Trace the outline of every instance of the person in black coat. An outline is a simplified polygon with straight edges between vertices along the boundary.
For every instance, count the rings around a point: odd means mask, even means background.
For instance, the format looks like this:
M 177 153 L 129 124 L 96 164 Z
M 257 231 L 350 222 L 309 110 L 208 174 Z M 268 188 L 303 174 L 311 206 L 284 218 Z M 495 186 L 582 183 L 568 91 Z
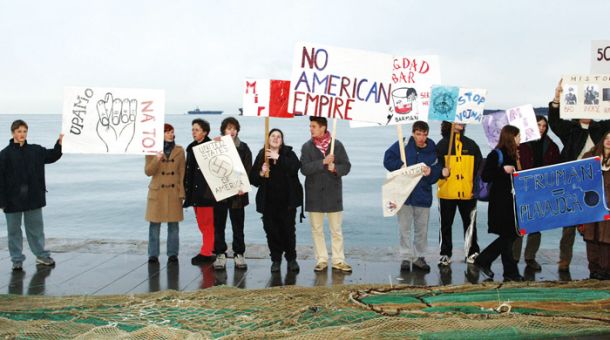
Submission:
M 256 158 L 250 174 L 250 183 L 258 188 L 256 196 L 256 211 L 262 214 L 263 225 L 266 235 L 272 263 L 271 272 L 279 272 L 283 253 L 288 263 L 287 267 L 290 272 L 298 272 L 300 268 L 296 260 L 296 237 L 295 220 L 297 208 L 303 204 L 303 190 L 298 177 L 298 172 L 300 168 L 300 161 L 291 147 L 284 144 L 283 132 L 278 129 L 272 129 L 269 134 L 269 148 L 267 152 L 268 163 L 265 162 L 265 149 L 261 149 Z
M 561 162 L 571 161 L 581 159 L 586 152 L 599 143 L 606 131 L 610 130 L 610 120 L 594 121 L 590 119 L 566 120 L 560 118 L 560 99 L 563 92 L 561 80 L 555 90 L 555 95 L 553 101 L 549 103 L 549 116 L 548 123 L 550 128 L 560 139 L 563 145 L 561 153 Z M 560 241 L 560 256 L 558 270 L 562 272 L 567 272 L 572 258 L 572 252 L 575 239 L 576 226 L 566 226 L 562 232 L 562 237 Z
M 192 134 L 194 141 L 187 146 L 186 169 L 185 171 L 184 182 L 185 195 L 184 208 L 192 206 L 195 212 L 197 223 L 202 236 L 202 245 L 199 253 L 190 260 L 193 265 L 197 265 L 214 261 L 216 258 L 213 253 L 214 243 L 214 207 L 216 201 L 211 190 L 198 165 L 193 151 L 193 147 L 211 141 L 208 135 L 210 130 L 210 126 L 208 122 L 202 119 L 195 119 L 192 123 Z
M 504 281 L 522 281 L 523 277 L 519 273 L 517 263 L 514 259 L 512 249 L 514 240 L 519 236 L 515 227 L 514 204 L 512 192 L 511 175 L 516 170 L 518 162 L 518 148 L 520 139 L 519 128 L 509 125 L 502 127 L 498 144 L 489 154 L 482 173 L 482 180 L 491 184 L 489 196 L 488 215 L 488 232 L 499 235 L 497 239 L 484 249 L 474 261 L 474 265 L 489 279 L 493 279 L 494 274 L 491 270 L 491 264 L 497 257 L 501 256 L 504 269 Z M 496 150 L 502 153 L 502 163 Z
M 16 120 L 10 125 L 13 138 L 9 141 L 9 145 L 0 152 L 0 209 L 4 210 L 7 222 L 9 252 L 13 263 L 12 271 L 21 271 L 25 257 L 22 252 L 23 248 L 23 239 L 21 225 L 24 220 L 26 234 L 31 250 L 37 258 L 36 263 L 52 267 L 56 262 L 50 257 L 50 252 L 45 249 L 45 242 L 42 209 L 46 204 L 45 164 L 54 163 L 62 157 L 62 143 L 63 135 L 61 134 L 53 149 L 47 149 L 39 145 L 27 143 L 28 124 L 22 120 Z

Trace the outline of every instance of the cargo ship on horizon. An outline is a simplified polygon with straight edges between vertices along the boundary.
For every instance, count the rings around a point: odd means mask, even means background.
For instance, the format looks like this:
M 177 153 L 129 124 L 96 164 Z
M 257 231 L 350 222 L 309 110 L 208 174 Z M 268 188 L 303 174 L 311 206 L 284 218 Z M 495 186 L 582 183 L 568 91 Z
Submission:
M 215 110 L 200 110 L 198 106 L 195 110 L 187 111 L 187 114 L 195 114 L 214 115 L 219 115 L 223 113 L 223 111 Z

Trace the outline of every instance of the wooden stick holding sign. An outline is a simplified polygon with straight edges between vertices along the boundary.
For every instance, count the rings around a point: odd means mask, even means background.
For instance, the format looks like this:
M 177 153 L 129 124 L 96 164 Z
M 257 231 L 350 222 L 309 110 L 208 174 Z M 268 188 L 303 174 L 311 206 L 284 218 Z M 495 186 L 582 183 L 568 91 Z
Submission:
M 400 153 L 401 159 L 405 167 L 408 166 L 407 163 L 406 159 L 405 146 L 402 128 L 402 125 L 398 124 L 397 126 L 396 124 Z
M 264 146 L 264 164 L 266 165 L 267 171 L 264 172 L 264 178 L 268 178 L 269 176 L 269 166 L 268 151 L 270 147 L 269 144 L 269 117 L 265 117 L 265 125 Z
M 336 132 L 337 120 L 336 115 L 333 119 L 333 126 L 331 136 L 331 142 L 330 155 L 334 155 L 335 142 L 336 136 Z M 334 161 L 328 165 L 328 170 L 332 172 L 336 171 L 335 170 L 335 166 Z
M 450 157 L 452 153 L 452 150 L 454 138 L 455 133 L 454 132 L 454 123 L 451 123 L 451 127 L 450 134 L 449 144 L 447 156 L 449 156 Z

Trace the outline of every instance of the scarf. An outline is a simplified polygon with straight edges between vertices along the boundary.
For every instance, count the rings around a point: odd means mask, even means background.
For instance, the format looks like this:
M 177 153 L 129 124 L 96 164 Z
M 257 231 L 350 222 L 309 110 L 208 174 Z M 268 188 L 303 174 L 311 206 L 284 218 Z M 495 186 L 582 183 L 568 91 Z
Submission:
M 163 150 L 165 157 L 169 159 L 171 153 L 175 146 L 175 142 L 173 141 L 170 142 L 164 141 L 164 146 Z
M 329 132 L 327 130 L 326 133 L 320 138 L 313 138 L 313 142 L 317 149 L 321 151 L 323 155 L 326 155 L 326 151 L 331 141 L 331 137 Z

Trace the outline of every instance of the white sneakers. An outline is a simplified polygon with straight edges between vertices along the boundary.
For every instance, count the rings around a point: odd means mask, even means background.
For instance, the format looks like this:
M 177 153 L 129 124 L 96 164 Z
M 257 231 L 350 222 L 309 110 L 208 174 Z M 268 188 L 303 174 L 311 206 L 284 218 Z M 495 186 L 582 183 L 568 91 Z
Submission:
M 217 270 L 224 270 L 226 267 L 226 255 L 224 254 L 218 254 L 216 257 L 216 259 L 213 264 L 214 269 Z
M 466 258 L 466 262 L 469 264 L 474 264 L 475 260 L 479 255 L 480 254 L 476 252 L 472 254 Z
M 448 266 L 451 262 L 451 258 L 449 256 L 443 255 L 442 255 L 439 260 L 438 266 Z

